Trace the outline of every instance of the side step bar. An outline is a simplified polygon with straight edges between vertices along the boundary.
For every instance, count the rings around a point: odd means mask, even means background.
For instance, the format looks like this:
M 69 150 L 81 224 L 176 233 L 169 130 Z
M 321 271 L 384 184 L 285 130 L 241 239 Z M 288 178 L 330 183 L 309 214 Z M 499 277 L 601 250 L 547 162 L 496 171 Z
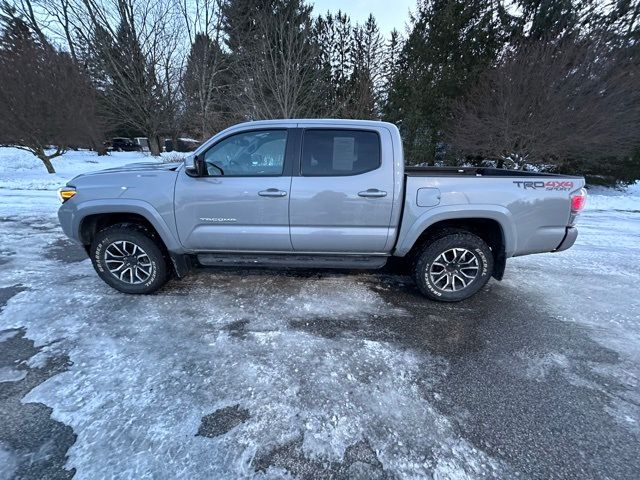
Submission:
M 382 267 L 386 264 L 388 256 L 342 255 L 320 255 L 286 254 L 218 254 L 212 253 L 196 255 L 199 263 L 204 266 L 237 266 L 293 268 L 319 268 L 342 269 L 377 269 Z

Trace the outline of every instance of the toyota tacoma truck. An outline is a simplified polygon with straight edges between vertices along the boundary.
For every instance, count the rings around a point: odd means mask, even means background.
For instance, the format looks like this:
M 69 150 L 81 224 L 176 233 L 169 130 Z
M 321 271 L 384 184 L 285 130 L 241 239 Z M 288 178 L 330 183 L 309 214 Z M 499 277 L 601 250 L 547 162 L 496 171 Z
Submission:
M 194 266 L 247 266 L 367 269 L 380 269 L 392 257 L 404 257 L 419 290 L 431 300 L 462 301 L 480 290 L 491 277 L 501 280 L 507 258 L 543 252 L 558 252 L 573 246 L 577 236 L 575 221 L 586 200 L 583 177 L 472 167 L 405 167 L 401 137 L 395 124 L 354 120 L 276 120 L 241 123 L 215 135 L 179 164 L 142 163 L 80 175 L 60 190 L 59 220 L 66 235 L 84 246 L 99 276 L 112 287 L 124 293 L 143 294 L 157 290 L 171 277 L 183 278 Z

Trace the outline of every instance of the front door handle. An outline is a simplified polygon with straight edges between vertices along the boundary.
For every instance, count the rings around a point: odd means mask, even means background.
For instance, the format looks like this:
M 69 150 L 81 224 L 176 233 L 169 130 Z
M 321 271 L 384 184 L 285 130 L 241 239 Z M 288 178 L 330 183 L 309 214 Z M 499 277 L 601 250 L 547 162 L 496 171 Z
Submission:
M 258 192 L 258 195 L 265 197 L 283 197 L 287 195 L 286 191 L 279 190 L 275 188 L 269 188 L 269 189 L 261 191 Z
M 387 194 L 387 192 L 376 189 L 367 189 L 369 190 L 359 192 L 357 196 L 371 198 L 376 198 L 385 197 Z

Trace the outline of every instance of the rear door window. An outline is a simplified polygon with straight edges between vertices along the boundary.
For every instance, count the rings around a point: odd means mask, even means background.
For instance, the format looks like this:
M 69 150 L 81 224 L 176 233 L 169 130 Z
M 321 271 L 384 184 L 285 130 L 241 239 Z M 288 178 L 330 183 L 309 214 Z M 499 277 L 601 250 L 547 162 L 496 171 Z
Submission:
M 361 174 L 377 169 L 381 165 L 380 150 L 380 140 L 377 133 L 372 131 L 316 129 L 308 129 L 304 131 L 301 165 L 301 175 L 306 176 L 344 176 Z

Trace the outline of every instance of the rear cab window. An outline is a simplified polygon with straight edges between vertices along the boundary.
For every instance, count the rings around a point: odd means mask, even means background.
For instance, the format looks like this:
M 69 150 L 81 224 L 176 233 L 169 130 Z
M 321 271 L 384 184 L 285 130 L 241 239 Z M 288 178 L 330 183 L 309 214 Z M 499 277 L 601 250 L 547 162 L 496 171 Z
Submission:
M 380 138 L 377 132 L 365 130 L 317 129 L 305 129 L 303 137 L 301 164 L 301 176 L 344 176 L 357 175 L 372 171 L 380 167 L 381 163 L 381 155 Z

